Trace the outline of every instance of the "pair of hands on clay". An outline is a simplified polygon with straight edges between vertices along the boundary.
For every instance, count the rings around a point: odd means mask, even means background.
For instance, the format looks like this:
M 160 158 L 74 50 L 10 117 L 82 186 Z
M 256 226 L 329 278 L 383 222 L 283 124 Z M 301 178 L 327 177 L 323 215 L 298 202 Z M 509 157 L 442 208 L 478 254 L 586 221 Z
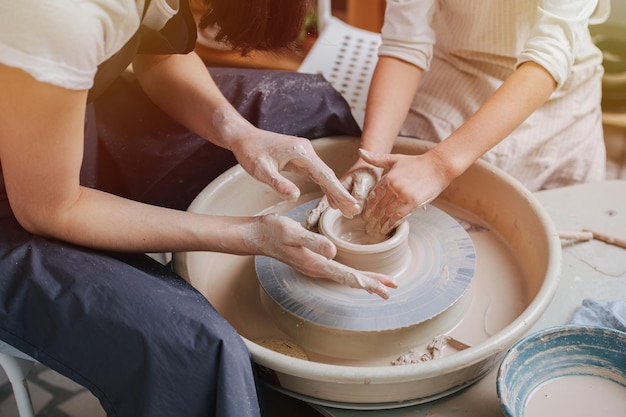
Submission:
M 338 209 L 347 216 L 355 215 L 358 209 L 355 201 L 340 183 L 333 172 L 316 154 L 309 140 L 259 129 L 242 117 L 223 96 L 207 72 L 206 67 L 195 54 L 160 57 L 140 55 L 133 63 L 135 71 L 149 97 L 170 115 L 189 128 L 218 145 L 231 150 L 242 168 L 254 178 L 270 186 L 286 200 L 296 201 L 301 193 L 297 186 L 282 175 L 281 171 L 290 171 L 312 180 L 322 188 L 332 206 Z M 280 216 L 224 220 L 225 231 L 218 233 L 217 249 L 226 252 L 253 255 L 260 254 L 274 257 L 310 276 L 335 280 L 383 296 L 387 296 L 387 286 L 395 286 L 388 277 L 353 270 L 331 260 L 336 250 L 330 241 L 320 244 L 319 238 L 296 222 L 292 222 Z M 225 235 L 232 239 L 224 243 Z M 180 73 L 180 68 L 185 68 L 185 74 Z
M 352 217 L 360 212 L 358 199 L 351 195 L 329 167 L 316 154 L 309 140 L 255 129 L 245 142 L 241 142 L 231 148 L 242 168 L 256 179 L 271 186 L 285 200 L 296 201 L 301 193 L 296 185 L 282 175 L 280 171 L 287 171 L 309 178 L 320 186 L 324 193 L 325 206 L 339 209 L 346 217 Z M 394 279 L 384 274 L 356 270 L 332 260 L 336 254 L 336 247 L 325 237 L 305 229 L 297 222 L 285 216 L 267 215 L 256 218 L 251 230 L 244 234 L 244 244 L 251 253 L 259 253 L 273 257 L 291 266 L 310 277 L 330 279 L 344 285 L 365 290 L 385 299 L 389 297 L 388 288 L 395 288 L 397 285 Z
M 379 273 L 356 270 L 332 260 L 336 254 L 336 247 L 324 236 L 307 230 L 298 222 L 288 217 L 274 214 L 269 214 L 262 216 L 256 217 L 250 230 L 243 234 L 244 238 L 244 244 L 251 253 L 263 254 L 277 259 L 291 266 L 309 277 L 330 279 L 336 282 L 353 288 L 362 289 L 386 299 L 389 297 L 388 288 L 396 288 L 397 284 L 393 278 Z
M 359 211 L 366 223 L 366 232 L 371 235 L 386 235 L 395 228 L 417 209 L 434 200 L 451 181 L 443 162 L 434 151 L 421 155 L 383 154 L 370 152 L 359 148 L 360 160 L 341 178 L 341 182 L 358 203 Z M 307 216 L 307 227 L 312 229 L 316 226 L 323 211 L 333 206 L 324 196 L 318 204 Z

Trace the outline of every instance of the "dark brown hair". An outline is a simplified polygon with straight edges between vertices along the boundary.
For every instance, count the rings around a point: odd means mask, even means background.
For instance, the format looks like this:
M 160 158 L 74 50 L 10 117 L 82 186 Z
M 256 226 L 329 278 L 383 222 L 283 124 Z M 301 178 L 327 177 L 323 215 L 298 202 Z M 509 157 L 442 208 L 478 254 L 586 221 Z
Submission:
M 205 28 L 215 26 L 218 31 L 215 37 L 216 41 L 226 43 L 232 48 L 245 54 L 254 50 L 269 51 L 278 51 L 292 48 L 301 31 L 306 14 L 309 9 L 309 0 L 202 0 L 206 9 L 199 19 L 199 28 Z

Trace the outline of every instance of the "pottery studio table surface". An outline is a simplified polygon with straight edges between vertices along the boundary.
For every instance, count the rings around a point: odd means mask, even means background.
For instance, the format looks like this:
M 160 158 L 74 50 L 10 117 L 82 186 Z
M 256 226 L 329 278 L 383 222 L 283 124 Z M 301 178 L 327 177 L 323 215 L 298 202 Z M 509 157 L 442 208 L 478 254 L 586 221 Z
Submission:
M 547 309 L 536 324 L 529 330 L 529 334 L 544 328 L 568 324 L 573 314 L 585 298 L 600 302 L 605 301 L 626 300 L 626 249 L 595 240 L 575 242 L 562 240 L 563 258 L 560 280 L 554 297 Z M 539 192 L 535 194 L 550 216 L 559 232 L 579 231 L 586 228 L 626 240 L 626 181 L 616 180 L 600 183 L 574 186 Z M 441 417 L 445 416 L 482 417 L 500 417 L 504 415 L 500 408 L 496 391 L 497 366 L 481 380 L 460 392 L 433 402 L 401 408 L 385 410 L 347 410 L 318 405 L 311 405 L 325 417 Z

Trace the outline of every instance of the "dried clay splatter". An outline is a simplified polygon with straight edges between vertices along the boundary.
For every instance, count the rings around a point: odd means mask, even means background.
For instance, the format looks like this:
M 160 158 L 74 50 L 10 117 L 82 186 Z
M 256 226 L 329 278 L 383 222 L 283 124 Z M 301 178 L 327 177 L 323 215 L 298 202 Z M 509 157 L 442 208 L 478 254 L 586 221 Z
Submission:
M 433 360 L 441 357 L 443 349 L 448 345 L 459 351 L 469 348 L 470 346 L 448 335 L 440 335 L 434 337 L 427 347 L 425 352 L 421 352 L 417 349 L 412 349 L 391 362 L 393 366 L 411 364 Z

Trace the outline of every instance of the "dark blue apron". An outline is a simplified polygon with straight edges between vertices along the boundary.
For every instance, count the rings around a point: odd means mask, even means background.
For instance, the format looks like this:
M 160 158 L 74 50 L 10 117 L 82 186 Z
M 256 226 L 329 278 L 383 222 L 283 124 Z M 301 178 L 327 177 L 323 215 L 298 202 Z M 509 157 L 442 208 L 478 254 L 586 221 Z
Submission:
M 133 417 L 258 416 L 262 414 L 249 353 L 240 337 L 203 296 L 168 268 L 145 255 L 97 251 L 29 234 L 16 221 L 9 206 L 3 181 L 0 174 L 0 338 L 44 364 L 87 388 L 99 399 L 108 416 Z M 136 200 L 183 210 L 208 183 L 236 162 L 230 153 L 193 134 L 162 113 L 142 92 L 132 74 L 119 76 L 136 53 L 184 53 L 193 48 L 196 30 L 187 5 L 183 0 L 181 11 L 161 32 L 139 31 L 120 53 L 99 69 L 96 84 L 90 94 L 85 131 L 86 149 L 81 178 L 83 184 Z M 214 69 L 212 73 L 218 85 L 239 111 L 254 124 L 265 129 L 312 138 L 333 135 L 356 135 L 360 132 L 344 99 L 320 76 L 277 71 Z M 275 86 L 272 92 L 258 86 L 269 82 Z M 304 82 L 311 86 L 311 90 L 301 90 Z M 293 92 L 288 85 L 299 86 Z

